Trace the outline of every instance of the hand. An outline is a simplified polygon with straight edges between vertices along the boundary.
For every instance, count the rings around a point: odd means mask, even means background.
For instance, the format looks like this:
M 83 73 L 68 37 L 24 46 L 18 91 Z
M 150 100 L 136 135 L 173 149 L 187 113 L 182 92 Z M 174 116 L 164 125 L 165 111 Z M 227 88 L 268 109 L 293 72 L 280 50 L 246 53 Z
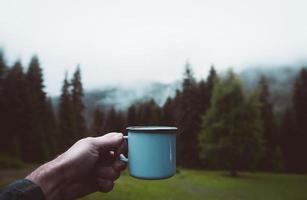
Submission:
M 45 164 L 37 169 L 28 176 L 25 177 L 41 187 L 47 199 L 72 199 L 83 196 L 96 191 L 108 192 L 112 190 L 115 180 L 120 176 L 120 172 L 126 167 L 126 164 L 118 160 L 118 155 L 127 150 L 122 133 L 110 133 L 103 136 L 94 138 L 90 137 L 80 140 L 64 153 L 55 159 Z

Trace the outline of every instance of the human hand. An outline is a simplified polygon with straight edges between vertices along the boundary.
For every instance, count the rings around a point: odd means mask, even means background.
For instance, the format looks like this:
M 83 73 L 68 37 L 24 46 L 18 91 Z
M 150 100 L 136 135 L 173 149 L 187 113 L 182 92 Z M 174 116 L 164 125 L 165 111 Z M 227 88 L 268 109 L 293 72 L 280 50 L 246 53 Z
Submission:
M 55 159 L 45 164 L 37 169 L 28 176 L 25 177 L 41 187 L 47 199 L 72 199 L 86 195 L 97 191 L 108 192 L 112 190 L 115 180 L 120 176 L 120 172 L 126 167 L 126 164 L 118 160 L 118 155 L 128 149 L 124 142 L 123 135 L 120 133 L 110 133 L 103 136 L 94 138 L 90 137 L 82 139 L 77 142 L 69 149 Z

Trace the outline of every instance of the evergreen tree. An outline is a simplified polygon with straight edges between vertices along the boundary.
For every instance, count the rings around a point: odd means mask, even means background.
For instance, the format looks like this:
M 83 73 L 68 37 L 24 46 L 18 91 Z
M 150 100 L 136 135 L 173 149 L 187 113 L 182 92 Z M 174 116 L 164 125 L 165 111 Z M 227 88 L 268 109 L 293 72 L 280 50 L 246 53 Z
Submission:
M 44 118 L 44 127 L 46 135 L 46 144 L 48 148 L 46 150 L 46 154 L 48 158 L 52 158 L 53 157 L 57 154 L 60 153 L 61 146 L 59 145 L 59 141 L 63 138 L 60 138 L 57 126 L 57 123 L 51 99 L 49 98 L 48 97 L 46 104 L 46 106 Z
M 194 167 L 199 166 L 199 162 L 197 144 L 197 135 L 200 128 L 200 124 L 199 101 L 197 91 L 197 85 L 191 67 L 188 62 L 185 67 L 185 71 L 182 86 L 182 92 L 177 92 L 177 107 L 178 111 L 176 114 L 176 124 L 179 128 L 178 143 L 178 153 L 177 155 L 179 164 L 186 167 Z
M 26 145 L 32 144 L 28 142 L 28 131 L 29 129 L 27 121 L 28 117 L 28 113 L 26 100 L 28 96 L 25 75 L 22 68 L 21 64 L 18 60 L 14 65 L 8 72 L 7 76 L 4 82 L 3 93 L 5 97 L 4 101 L 5 107 L 4 114 L 5 112 L 6 121 L 4 124 L 3 133 L 4 131 L 5 135 L 1 140 L 6 141 L 4 145 L 4 149 L 7 149 L 7 152 L 10 152 L 11 155 L 18 157 L 25 158 L 25 154 L 27 154 L 27 149 L 23 149 Z
M 47 156 L 48 147 L 46 142 L 48 137 L 46 134 L 46 123 L 45 119 L 46 115 L 46 95 L 44 91 L 43 79 L 42 70 L 39 64 L 38 58 L 35 55 L 31 60 L 26 74 L 27 94 L 27 99 L 23 100 L 27 103 L 27 114 L 28 130 L 24 130 L 28 132 L 27 144 L 23 144 L 25 152 L 24 157 L 25 161 L 40 161 L 44 160 Z
M 7 71 L 7 68 L 3 53 L 0 49 L 0 123 L 0 137 L 2 138 L 0 141 L 0 151 L 3 152 L 4 152 L 8 149 L 5 149 L 6 144 L 4 144 L 8 142 L 3 139 L 7 137 L 6 134 L 7 134 L 5 125 L 6 119 L 6 109 L 5 102 L 4 87 L 5 75 Z
M 213 65 L 212 65 L 210 69 L 209 76 L 208 75 L 206 83 L 207 89 L 207 93 L 208 93 L 207 97 L 207 101 L 206 99 L 205 102 L 209 102 L 209 106 L 210 106 L 210 102 L 211 100 L 214 87 L 215 82 L 218 78 L 216 71 Z
M 271 103 L 270 96 L 269 86 L 266 77 L 262 75 L 259 82 L 259 89 L 260 91 L 259 100 L 261 104 L 261 114 L 263 121 L 263 131 L 264 153 L 264 157 L 261 163 L 261 168 L 265 170 L 276 170 L 280 164 L 280 162 L 278 152 L 278 137 L 277 126 L 275 121 L 275 117 L 273 111 L 273 104 Z
M 299 152 L 296 153 L 300 154 L 304 152 L 307 152 L 307 144 L 306 146 L 307 138 L 307 70 L 306 68 L 302 68 L 296 80 L 294 90 L 293 102 L 293 106 L 296 117 L 297 124 L 300 143 L 298 143 L 299 148 Z M 301 172 L 307 172 L 307 158 L 305 157 L 301 157 L 301 161 L 298 163 L 298 171 Z
M 199 154 L 203 163 L 209 167 L 220 168 L 226 169 L 230 171 L 231 175 L 236 176 L 239 169 L 245 167 L 251 167 L 246 165 L 251 164 L 255 161 L 258 154 L 257 151 L 260 150 L 260 136 L 262 129 L 262 123 L 260 113 L 260 104 L 256 94 L 252 94 L 246 99 L 243 93 L 240 82 L 232 72 L 229 72 L 225 79 L 216 83 L 213 94 L 210 107 L 203 119 L 202 130 L 199 136 L 199 145 L 200 149 Z
M 3 93 L 3 86 L 4 82 L 5 74 L 7 70 L 6 62 L 5 61 L 3 52 L 0 49 L 0 95 L 2 91 Z
M 91 135 L 96 136 L 101 135 L 103 133 L 103 129 L 105 122 L 105 114 L 101 108 L 97 106 L 94 112 L 94 116 L 93 121 L 91 127 L 91 133 L 92 131 Z
M 199 106 L 199 112 L 200 114 L 204 114 L 209 107 L 210 99 L 209 101 L 209 97 L 208 99 L 209 94 L 206 82 L 203 80 L 202 80 L 198 83 L 197 88 L 197 94 L 199 102 L 197 105 Z
M 196 98 L 200 101 L 196 104 L 200 107 L 198 109 L 199 113 L 198 115 L 200 116 L 204 114 L 210 106 L 210 103 L 212 95 L 213 88 L 216 80 L 218 78 L 215 70 L 213 64 L 210 69 L 210 71 L 206 81 L 202 80 L 198 83 L 198 89 L 197 87 L 198 93 L 198 98 Z
M 153 99 L 151 99 L 148 101 L 143 102 L 138 105 L 138 115 L 139 121 L 138 119 L 139 125 L 148 126 L 156 125 L 160 123 L 161 119 L 161 110 L 160 108 Z
M 73 123 L 72 106 L 71 98 L 70 85 L 67 79 L 67 74 L 66 72 L 65 78 L 63 82 L 62 91 L 59 102 L 59 111 L 58 118 L 59 124 L 60 142 L 62 142 L 58 145 L 60 146 L 62 150 L 65 149 L 75 142 L 74 137 Z
M 288 172 L 300 172 L 302 168 L 301 163 L 302 157 L 301 155 L 303 142 L 300 137 L 301 136 L 297 123 L 295 113 L 293 109 L 294 108 L 288 107 L 290 108 L 287 108 L 283 116 L 281 127 L 281 148 L 282 156 L 284 163 L 285 170 Z
M 300 72 L 298 78 L 296 79 L 294 91 L 293 102 L 295 113 L 296 111 L 297 121 L 299 126 L 302 130 L 303 132 L 307 132 L 307 86 L 307 69 L 303 68 Z
M 175 112 L 173 111 L 175 110 L 174 101 L 172 98 L 168 97 L 164 105 L 163 104 L 162 113 L 161 119 L 162 117 L 162 122 L 164 125 L 171 126 L 175 126 L 174 120 L 174 116 L 173 118 Z
M 177 88 L 174 99 L 172 101 L 172 105 L 173 109 L 171 118 L 173 122 L 176 125 L 174 126 L 178 126 L 178 124 L 179 124 L 182 117 L 182 112 L 180 108 L 181 108 L 182 100 L 182 91 L 178 89 Z
M 137 121 L 139 126 L 145 126 L 149 120 L 150 110 L 145 106 L 144 102 L 138 102 L 137 105 Z
M 81 80 L 81 76 L 80 67 L 78 66 L 73 76 L 71 83 L 72 87 L 71 100 L 72 104 L 73 124 L 72 128 L 74 133 L 73 138 L 76 141 L 80 139 L 85 136 L 86 136 L 86 126 L 84 116 L 83 116 L 85 108 L 83 101 L 83 98 L 84 94 Z
M 114 107 L 113 107 L 108 111 L 107 115 L 104 128 L 103 129 L 103 134 L 105 134 L 111 132 L 122 132 L 124 127 L 123 128 L 124 123 L 123 116 L 121 113 L 116 111 Z
M 138 124 L 137 119 L 136 106 L 133 104 L 129 106 L 127 113 L 127 126 L 134 126 Z

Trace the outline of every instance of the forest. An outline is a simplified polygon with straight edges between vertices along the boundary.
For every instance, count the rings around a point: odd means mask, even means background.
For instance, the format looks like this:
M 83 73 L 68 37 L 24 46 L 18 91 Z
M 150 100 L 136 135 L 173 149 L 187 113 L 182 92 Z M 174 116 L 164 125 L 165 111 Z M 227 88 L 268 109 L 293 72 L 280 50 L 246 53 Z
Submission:
M 230 69 L 224 74 L 219 74 L 212 65 L 208 76 L 199 80 L 195 78 L 192 67 L 188 64 L 185 66 L 180 88 L 174 96 L 168 98 L 162 106 L 157 104 L 154 99 L 134 102 L 125 110 L 118 109 L 114 106 L 97 106 L 91 114 L 91 121 L 83 114 L 87 109 L 83 101 L 85 92 L 82 85 L 81 72 L 81 66 L 77 66 L 71 78 L 66 72 L 62 85 L 61 93 L 57 105 L 53 105 L 51 98 L 45 91 L 43 71 L 38 56 L 33 56 L 28 66 L 23 66 L 19 60 L 9 66 L 2 51 L 0 57 L 0 168 L 7 168 L 12 167 L 14 162 L 31 163 L 39 163 L 49 160 L 65 150 L 75 142 L 84 137 L 95 137 L 111 132 L 117 131 L 125 133 L 125 127 L 139 125 L 159 125 L 176 126 L 179 130 L 177 141 L 177 165 L 186 168 L 209 169 L 226 169 L 235 177 L 239 171 L 261 171 L 303 173 L 307 173 L 307 158 L 304 154 L 307 150 L 307 69 L 302 67 L 296 75 L 294 83 L 291 87 L 292 93 L 286 108 L 281 114 L 281 118 L 276 116 L 267 78 L 264 74 L 258 77 L 258 85 L 246 91 L 240 77 Z

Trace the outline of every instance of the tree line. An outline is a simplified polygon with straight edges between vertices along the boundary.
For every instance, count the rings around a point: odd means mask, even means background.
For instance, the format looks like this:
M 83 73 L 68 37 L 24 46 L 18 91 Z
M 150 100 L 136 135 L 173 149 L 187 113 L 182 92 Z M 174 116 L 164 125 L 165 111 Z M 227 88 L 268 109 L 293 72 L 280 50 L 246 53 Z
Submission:
M 23 67 L 20 61 L 16 61 L 12 66 L 8 66 L 2 53 L 0 53 L 0 152 L 19 158 L 27 162 L 40 162 L 50 158 L 63 151 L 79 139 L 88 136 L 96 136 L 115 131 L 125 132 L 125 127 L 137 125 L 162 125 L 175 126 L 179 128 L 177 150 L 177 162 L 180 166 L 193 168 L 226 169 L 230 171 L 232 175 L 236 175 L 238 170 L 250 170 L 281 171 L 303 173 L 307 173 L 307 158 L 303 155 L 307 150 L 307 90 L 307 70 L 303 67 L 298 74 L 293 89 L 293 98 L 283 115 L 282 120 L 278 121 L 274 113 L 274 105 L 271 100 L 269 84 L 265 75 L 259 77 L 259 85 L 252 90 L 247 92 L 243 90 L 243 84 L 235 73 L 230 70 L 224 75 L 219 75 L 212 65 L 208 77 L 197 81 L 188 62 L 185 67 L 181 88 L 177 90 L 175 96 L 167 99 L 163 106 L 159 106 L 153 99 L 134 103 L 126 110 L 119 110 L 115 107 L 97 106 L 92 115 L 91 125 L 87 125 L 88 120 L 84 116 L 85 107 L 83 101 L 84 92 L 82 85 L 80 68 L 78 65 L 71 79 L 66 72 L 63 82 L 58 106 L 53 106 L 51 100 L 44 91 L 43 73 L 38 58 L 34 56 L 27 67 Z

